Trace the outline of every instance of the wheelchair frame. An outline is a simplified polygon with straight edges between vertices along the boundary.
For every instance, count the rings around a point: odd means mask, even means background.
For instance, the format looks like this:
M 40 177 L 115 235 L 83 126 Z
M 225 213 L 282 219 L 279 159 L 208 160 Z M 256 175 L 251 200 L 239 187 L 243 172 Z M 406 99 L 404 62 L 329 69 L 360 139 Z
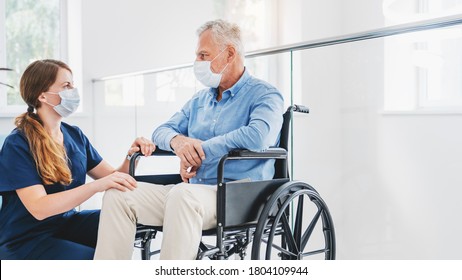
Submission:
M 275 257 L 274 251 L 278 252 L 277 256 L 281 259 L 302 259 L 309 256 L 324 254 L 324 259 L 331 260 L 335 259 L 336 250 L 334 226 L 328 207 L 319 194 L 314 188 L 303 182 L 290 180 L 287 166 L 288 134 L 293 112 L 309 113 L 308 108 L 298 105 L 294 105 L 289 107 L 283 116 L 284 120 L 281 130 L 279 147 L 260 152 L 255 152 L 240 149 L 231 151 L 220 159 L 217 174 L 217 228 L 202 231 L 203 236 L 216 235 L 216 245 L 209 245 L 202 242 L 199 245 L 197 259 L 227 259 L 234 254 L 238 254 L 242 260 L 246 257 L 247 247 L 252 243 L 251 259 L 258 259 L 262 258 L 271 259 Z M 224 182 L 224 171 L 226 160 L 249 160 L 251 159 L 275 159 L 275 174 L 273 180 L 250 182 Z M 155 238 L 158 232 L 163 230 L 161 226 L 138 225 L 135 241 L 135 247 L 140 248 L 142 259 L 150 259 L 152 255 L 157 254 L 160 250 L 151 251 L 151 240 Z M 129 173 L 139 181 L 149 182 L 159 184 L 173 184 L 182 182 L 180 174 L 153 175 L 135 176 L 135 171 L 137 159 L 142 154 L 136 152 L 130 161 Z M 307 245 L 320 220 L 322 225 L 324 248 L 307 249 Z M 302 227 L 307 204 L 304 202 L 313 202 L 316 209 L 307 227 Z M 152 154 L 159 156 L 176 156 L 171 152 L 158 149 Z M 275 241 L 276 236 L 280 236 L 279 245 Z M 291 211 L 294 215 L 291 227 Z M 231 206 L 237 202 L 239 207 Z M 266 243 L 266 249 L 262 244 Z

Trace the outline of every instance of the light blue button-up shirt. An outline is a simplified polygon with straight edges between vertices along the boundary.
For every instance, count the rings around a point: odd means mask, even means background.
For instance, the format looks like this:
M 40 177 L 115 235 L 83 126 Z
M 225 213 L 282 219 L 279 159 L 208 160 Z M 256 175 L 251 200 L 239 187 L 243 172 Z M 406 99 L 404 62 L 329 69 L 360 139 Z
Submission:
M 190 183 L 209 184 L 217 185 L 217 168 L 220 158 L 231 150 L 239 148 L 255 151 L 261 151 L 277 144 L 283 120 L 282 116 L 284 112 L 284 102 L 281 93 L 273 86 L 266 82 L 251 76 L 246 69 L 240 79 L 233 86 L 222 93 L 222 99 L 218 102 L 216 98 L 218 91 L 217 87 L 204 89 L 195 94 L 184 106 L 181 111 L 174 114 L 170 120 L 156 129 L 152 136 L 152 140 L 159 148 L 171 151 L 170 142 L 172 138 L 179 134 L 201 140 L 206 157 L 203 161 L 194 178 L 190 179 Z M 265 180 L 273 178 L 274 170 L 274 160 L 231 160 L 226 162 L 225 169 L 225 180 L 236 180 L 240 179 Z

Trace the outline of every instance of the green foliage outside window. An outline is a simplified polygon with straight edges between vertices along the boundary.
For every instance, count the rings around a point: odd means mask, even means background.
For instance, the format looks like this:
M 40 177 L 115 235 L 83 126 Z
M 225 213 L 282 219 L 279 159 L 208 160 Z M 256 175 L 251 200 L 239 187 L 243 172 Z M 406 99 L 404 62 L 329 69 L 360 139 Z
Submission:
M 38 59 L 52 58 L 56 59 L 60 58 L 60 0 L 5 0 L 6 58 L 7 67 L 16 71 L 8 71 L 6 75 L 6 81 L 1 81 L 7 84 L 13 86 L 13 88 L 8 88 L 7 95 L 7 105 L 16 105 L 23 104 L 22 100 L 19 94 L 19 81 L 20 75 L 31 62 Z

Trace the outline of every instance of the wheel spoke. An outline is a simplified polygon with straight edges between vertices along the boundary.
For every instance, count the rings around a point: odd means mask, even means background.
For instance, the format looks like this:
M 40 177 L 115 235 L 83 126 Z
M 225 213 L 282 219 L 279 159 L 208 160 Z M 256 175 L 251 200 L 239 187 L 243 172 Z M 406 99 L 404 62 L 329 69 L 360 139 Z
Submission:
M 284 230 L 284 232 L 283 239 L 285 236 L 286 241 L 288 242 L 288 246 L 291 251 L 295 252 L 299 252 L 299 249 L 294 238 L 294 236 L 291 230 L 289 222 L 287 218 L 286 213 L 282 213 L 281 218 L 282 225 Z M 283 209 L 279 210 L 282 211 L 283 211 Z
M 321 215 L 322 211 L 322 209 L 318 209 L 317 213 L 315 215 L 305 231 L 303 235 L 301 245 L 302 245 L 301 248 L 304 248 L 306 245 L 311 236 L 312 233 Z
M 289 251 L 277 245 L 273 244 L 269 245 L 273 248 L 277 249 L 277 250 L 286 255 L 288 255 L 292 256 L 296 258 L 298 256 L 292 252 Z M 268 243 L 265 239 L 260 240 L 268 245 Z
M 326 253 L 330 251 L 329 249 L 322 249 L 318 250 L 302 253 L 302 257 L 305 257 L 319 254 L 324 253 Z
M 304 197 L 303 195 L 299 196 L 299 197 L 296 214 L 294 229 L 294 236 L 295 242 L 301 252 L 303 248 L 302 243 L 302 234 L 301 234 L 303 219 L 303 203 Z
M 267 244 L 273 244 L 273 240 L 278 226 L 276 220 L 274 220 L 273 223 L 270 228 L 270 232 L 268 234 L 268 239 Z M 266 254 L 265 259 L 271 259 L 271 256 L 272 246 L 267 246 L 266 250 Z M 263 241 L 263 238 L 262 239 Z

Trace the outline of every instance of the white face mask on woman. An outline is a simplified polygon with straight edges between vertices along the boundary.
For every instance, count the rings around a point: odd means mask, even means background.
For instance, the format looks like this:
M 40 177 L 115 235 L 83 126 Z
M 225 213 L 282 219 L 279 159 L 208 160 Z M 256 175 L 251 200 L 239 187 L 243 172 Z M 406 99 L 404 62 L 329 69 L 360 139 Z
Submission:
M 73 89 L 69 89 L 59 92 L 60 93 L 50 92 L 45 92 L 48 93 L 55 94 L 60 96 L 61 100 L 60 104 L 56 105 L 53 105 L 47 102 L 44 103 L 46 103 L 53 107 L 53 108 L 57 113 L 63 117 L 67 117 L 69 116 L 76 111 L 79 106 L 80 102 L 80 97 L 77 88 L 71 88 Z
M 216 88 L 219 86 L 222 76 L 222 74 L 227 67 L 228 67 L 229 63 L 226 64 L 226 65 L 220 73 L 213 73 L 211 69 L 211 63 L 226 50 L 226 48 L 220 52 L 215 58 L 210 61 L 199 61 L 195 60 L 193 68 L 194 68 L 194 73 L 198 81 L 202 83 L 204 86 L 209 87 Z

